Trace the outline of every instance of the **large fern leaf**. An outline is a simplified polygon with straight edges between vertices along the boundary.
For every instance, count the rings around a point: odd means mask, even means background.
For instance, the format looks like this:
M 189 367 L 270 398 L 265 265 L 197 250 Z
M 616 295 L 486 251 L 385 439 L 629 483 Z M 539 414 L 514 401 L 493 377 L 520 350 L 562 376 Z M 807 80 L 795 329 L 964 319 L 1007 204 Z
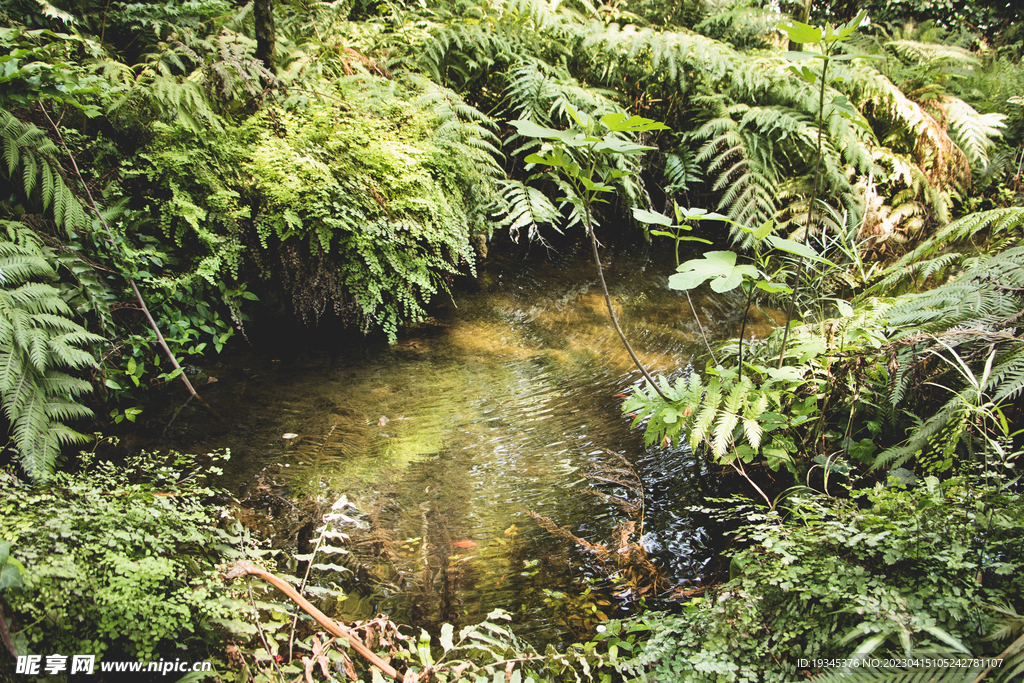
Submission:
M 53 270 L 38 250 L 6 241 L 0 241 L 0 405 L 10 425 L 10 432 L 22 466 L 36 480 L 45 480 L 52 471 L 62 445 L 83 440 L 83 436 L 66 426 L 64 422 L 91 416 L 92 412 L 74 399 L 92 389 L 88 382 L 65 373 L 62 369 L 80 369 L 96 366 L 96 360 L 86 347 L 103 339 L 88 332 L 70 318 L 72 311 L 55 287 L 35 280 L 54 278 Z

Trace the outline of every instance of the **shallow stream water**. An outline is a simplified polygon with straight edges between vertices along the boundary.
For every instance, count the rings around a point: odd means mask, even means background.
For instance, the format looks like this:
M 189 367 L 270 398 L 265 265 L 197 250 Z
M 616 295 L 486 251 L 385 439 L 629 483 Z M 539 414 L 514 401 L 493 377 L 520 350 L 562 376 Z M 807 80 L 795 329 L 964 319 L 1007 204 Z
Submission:
M 332 607 L 337 616 L 356 620 L 384 611 L 397 621 L 430 628 L 446 620 L 460 625 L 477 622 L 498 606 L 512 613 L 521 632 L 547 642 L 579 637 L 605 617 L 623 616 L 639 606 L 637 590 L 606 577 L 614 572 L 589 552 L 542 528 L 529 512 L 545 517 L 578 537 L 614 548 L 613 531 L 631 516 L 615 500 L 644 504 L 631 510 L 639 542 L 670 586 L 696 576 L 708 557 L 705 532 L 687 507 L 697 502 L 708 472 L 687 450 L 644 449 L 642 433 L 621 410 L 622 398 L 640 379 L 609 322 L 589 251 L 578 247 L 561 254 L 498 254 L 481 266 L 474 293 L 458 292 L 428 320 L 405 331 L 394 346 L 378 340 L 324 346 L 285 358 L 252 355 L 235 364 L 203 368 L 219 381 L 201 387 L 205 397 L 226 419 L 218 424 L 197 406 L 188 406 L 166 429 L 161 445 L 201 452 L 229 446 L 233 454 L 225 480 L 242 502 L 263 512 L 277 535 L 316 542 L 308 523 L 301 529 L 302 510 L 324 513 L 343 495 L 355 506 L 341 510 L 356 522 L 338 523 L 337 530 L 349 533 L 348 555 L 317 558 L 351 567 L 352 574 L 316 573 L 314 583 L 341 585 L 350 597 Z M 674 265 L 669 254 L 650 254 L 641 246 L 603 254 L 610 289 L 626 335 L 652 372 L 677 376 L 703 346 L 686 297 L 665 287 Z M 741 303 L 734 298 L 696 294 L 692 303 L 713 336 L 735 333 Z

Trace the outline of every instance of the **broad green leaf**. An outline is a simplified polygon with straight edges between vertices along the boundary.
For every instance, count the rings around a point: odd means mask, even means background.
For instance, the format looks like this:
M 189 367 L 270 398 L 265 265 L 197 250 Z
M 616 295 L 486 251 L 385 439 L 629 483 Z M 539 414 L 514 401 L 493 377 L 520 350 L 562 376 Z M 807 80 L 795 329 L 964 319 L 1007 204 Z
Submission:
M 670 218 L 660 213 L 637 208 L 632 208 L 632 214 L 635 220 L 649 224 L 654 224 L 666 226 L 671 226 L 672 222 Z
M 538 125 L 532 121 L 522 120 L 516 120 L 509 123 L 516 127 L 519 134 L 529 137 L 549 139 L 561 139 L 562 131 Z
M 10 588 L 23 586 L 22 576 L 18 566 L 15 565 L 14 562 L 10 562 L 0 567 L 0 591 Z
M 778 413 L 772 412 L 766 412 L 761 415 L 760 419 L 763 431 L 768 432 L 772 431 L 778 428 L 787 426 L 789 422 L 788 418 Z
M 656 147 L 641 145 L 628 141 L 609 139 L 605 139 L 594 146 L 594 150 L 598 152 L 610 152 L 624 154 L 632 154 L 657 149 Z
M 786 69 L 806 82 L 813 85 L 817 79 L 817 74 L 806 66 L 802 67 L 791 66 Z
M 440 643 L 445 652 L 449 651 L 454 647 L 453 640 L 453 636 L 454 628 L 452 624 L 448 623 L 444 623 L 441 628 Z
M 765 222 L 753 232 L 754 237 L 759 241 L 763 240 L 774 230 L 774 222 L 770 219 Z
M 735 266 L 736 254 L 730 251 L 713 251 L 705 253 L 703 258 L 687 261 L 677 268 L 678 272 L 669 278 L 668 286 L 672 289 L 687 290 L 695 288 L 710 279 L 712 290 L 718 293 L 729 291 L 738 286 L 745 276 L 756 280 L 759 274 L 755 267 L 748 265 Z
M 731 223 L 735 222 L 721 214 L 713 212 L 708 212 L 707 210 L 699 208 L 681 208 L 677 206 L 676 209 L 677 220 L 720 220 Z
M 627 119 L 625 113 L 616 113 L 606 115 L 599 120 L 611 131 L 639 132 L 643 131 L 668 129 L 668 126 L 660 122 L 634 115 Z
M 842 317 L 851 317 L 854 312 L 852 305 L 846 301 L 841 299 L 835 299 L 836 303 Z
M 553 154 L 546 156 L 542 156 L 538 154 L 530 154 L 523 160 L 527 163 L 540 164 L 555 167 L 561 167 L 563 162 L 559 155 Z
M 800 61 L 822 57 L 821 53 L 806 51 L 787 51 L 784 56 L 788 61 Z
M 771 247 L 799 256 L 830 265 L 836 265 L 829 261 L 821 257 L 817 252 L 803 244 L 774 235 L 769 235 L 765 240 Z
M 584 186 L 587 191 L 594 192 L 614 192 L 614 188 L 611 186 L 604 183 L 596 183 L 585 177 L 577 178 Z
M 800 22 L 794 20 L 792 25 L 780 25 L 779 28 L 786 32 L 790 41 L 797 43 L 819 43 L 822 38 L 822 29 Z
M 803 372 L 798 368 L 791 366 L 784 366 L 781 368 L 766 368 L 765 371 L 773 381 L 794 382 L 799 382 L 803 377 Z
M 582 128 L 587 127 L 582 123 L 581 117 L 579 113 L 571 104 L 567 104 L 567 110 L 570 115 L 576 123 L 578 125 Z
M 759 281 L 756 285 L 758 288 L 770 293 L 777 293 L 781 292 L 786 293 L 792 293 L 793 290 L 788 286 L 782 283 L 776 283 L 768 281 Z

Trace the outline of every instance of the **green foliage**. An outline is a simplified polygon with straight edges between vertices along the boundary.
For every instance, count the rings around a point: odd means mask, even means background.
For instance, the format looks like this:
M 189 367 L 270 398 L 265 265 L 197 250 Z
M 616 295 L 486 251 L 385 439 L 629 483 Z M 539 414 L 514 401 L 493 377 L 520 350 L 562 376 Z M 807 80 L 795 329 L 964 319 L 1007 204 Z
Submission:
M 932 476 L 915 488 L 877 486 L 848 500 L 792 495 L 785 504 L 787 520 L 762 508 L 732 504 L 727 514 L 750 522 L 740 535 L 754 544 L 733 554 L 731 580 L 690 601 L 679 616 L 649 614 L 636 620 L 652 628 L 655 634 L 632 659 L 618 666 L 621 672 L 668 681 L 795 681 L 798 658 L 909 657 L 932 654 L 994 656 L 1002 649 L 984 637 L 995 629 L 998 619 L 984 605 L 1019 600 L 1022 586 L 1020 556 L 1024 502 L 1016 491 L 987 489 L 979 478 L 967 475 L 941 483 Z M 904 674 L 892 672 L 895 681 Z
M 100 44 L 76 33 L 55 32 L 51 30 L 27 30 L 15 24 L 11 27 L 0 27 L 0 62 L 3 66 L 0 82 L 4 85 L 0 101 L 0 109 L 29 106 L 39 100 L 50 100 L 79 109 L 89 116 L 98 114 L 98 107 L 80 101 L 85 97 L 100 92 L 101 81 L 83 68 L 75 52 L 83 52 L 91 56 L 100 54 Z
M 8 472 L 0 472 L 0 537 L 13 544 L 13 556 L 25 566 L 23 586 L 7 588 L 7 598 L 22 629 L 15 634 L 26 653 L 74 652 L 102 655 L 113 647 L 140 661 L 156 660 L 167 645 L 199 648 L 204 639 L 216 641 L 213 620 L 229 616 L 226 592 L 215 567 L 222 560 L 224 533 L 216 528 L 220 508 L 204 501 L 213 492 L 205 486 L 204 477 L 219 470 L 210 465 L 200 465 L 197 457 L 172 454 L 165 459 L 145 452 L 121 467 L 94 461 L 90 454 L 82 454 L 83 470 L 77 474 L 55 473 L 46 489 L 27 486 Z M 144 471 L 148 481 L 138 483 L 136 476 Z M 214 455 L 213 462 L 226 457 Z
M 55 221 L 70 235 L 91 225 L 82 204 L 64 180 L 61 166 L 56 159 L 59 150 L 40 129 L 33 124 L 22 122 L 6 110 L 0 108 L 0 139 L 6 164 L 4 171 L 6 178 L 16 186 L 20 186 L 26 198 L 30 200 L 38 199 L 44 211 L 52 211 Z M 14 182 L 19 175 L 21 182 Z
M 889 405 L 923 413 L 907 440 L 881 452 L 876 459 L 875 466 L 901 466 L 912 458 L 940 454 L 933 468 L 944 469 L 953 465 L 960 441 L 970 450 L 972 433 L 985 440 L 986 434 L 1009 436 L 1005 416 L 984 428 L 987 420 L 968 419 L 980 409 L 993 410 L 994 417 L 1024 394 L 1024 342 L 1013 333 L 1021 306 L 1019 293 L 1024 285 L 1024 246 L 978 259 L 955 280 L 931 290 L 900 297 L 886 315 L 886 324 L 897 329 L 892 346 L 897 365 L 888 394 Z M 945 397 L 937 409 L 915 391 L 924 383 L 944 389 Z
M 315 101 L 291 111 L 271 106 L 227 134 L 200 139 L 181 129 L 167 134 L 145 157 L 151 164 L 143 171 L 165 194 L 152 207 L 165 233 L 190 255 L 194 273 L 212 284 L 229 272 L 234 278 L 245 265 L 282 278 L 298 318 L 312 325 L 328 310 L 366 330 L 381 329 L 393 340 L 400 324 L 421 318 L 424 306 L 462 267 L 474 268 L 470 233 L 489 235 L 487 215 L 497 195 L 493 122 L 446 91 L 423 81 L 392 83 L 378 79 L 341 81 Z M 246 263 L 243 249 L 253 256 Z
M 92 416 L 92 411 L 77 402 L 77 397 L 91 390 L 89 382 L 72 376 L 64 370 L 95 367 L 96 359 L 85 347 L 102 340 L 73 320 L 73 313 L 57 288 L 47 282 L 55 280 L 55 274 L 34 240 L 24 230 L 18 235 L 10 234 L 0 241 L 0 399 L 22 467 L 35 479 L 44 480 L 52 473 L 62 444 L 80 442 L 85 438 L 67 426 L 65 422 Z
M 630 136 L 647 131 L 664 129 L 666 125 L 638 116 L 629 116 L 620 112 L 604 115 L 599 120 L 588 114 L 580 115 L 571 105 L 567 111 L 576 124 L 565 130 L 557 130 L 526 120 L 511 121 L 521 137 L 546 141 L 537 153 L 527 155 L 524 160 L 529 164 L 553 169 L 545 173 L 566 192 L 565 203 L 571 206 L 574 223 L 582 223 L 587 233 L 591 233 L 595 222 L 593 214 L 595 204 L 607 202 L 603 195 L 614 191 L 614 183 L 629 174 L 623 167 L 622 160 L 654 148 L 633 142 Z

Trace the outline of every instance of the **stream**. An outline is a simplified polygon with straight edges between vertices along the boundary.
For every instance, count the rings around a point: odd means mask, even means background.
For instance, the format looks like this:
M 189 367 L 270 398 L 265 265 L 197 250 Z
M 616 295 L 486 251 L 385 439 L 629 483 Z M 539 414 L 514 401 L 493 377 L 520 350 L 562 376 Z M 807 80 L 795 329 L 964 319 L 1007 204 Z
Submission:
M 430 319 L 404 330 L 398 343 L 344 338 L 278 357 L 250 353 L 202 369 L 200 393 L 226 418 L 218 423 L 194 403 L 182 410 L 152 447 L 198 452 L 230 447 L 232 455 L 223 482 L 246 506 L 258 512 L 283 548 L 316 543 L 314 523 L 342 497 L 348 502 L 334 528 L 349 535 L 346 555 L 320 553 L 315 562 L 344 565 L 349 571 L 314 571 L 312 585 L 341 587 L 348 596 L 327 609 L 339 618 L 360 619 L 384 612 L 397 621 L 433 629 L 446 620 L 459 626 L 480 621 L 497 606 L 512 613 L 517 632 L 535 642 L 567 642 L 589 635 L 600 620 L 626 616 L 655 595 L 625 581 L 591 552 L 542 527 L 530 513 L 547 518 L 573 535 L 615 550 L 614 532 L 623 522 L 634 521 L 632 542 L 642 546 L 670 588 L 697 575 L 709 556 L 706 533 L 688 506 L 700 502 L 702 486 L 713 492 L 706 467 L 686 449 L 644 449 L 642 429 L 621 413 L 622 396 L 641 380 L 610 324 L 588 248 L 572 247 L 553 254 L 535 246 L 529 255 L 509 248 L 482 263 L 473 291 L 454 291 L 454 302 L 441 295 Z M 603 250 L 606 275 L 625 333 L 651 371 L 677 377 L 704 346 L 685 295 L 665 287 L 674 265 L 670 251 L 635 246 Z M 742 303 L 736 298 L 695 292 L 692 303 L 714 339 L 737 333 Z

